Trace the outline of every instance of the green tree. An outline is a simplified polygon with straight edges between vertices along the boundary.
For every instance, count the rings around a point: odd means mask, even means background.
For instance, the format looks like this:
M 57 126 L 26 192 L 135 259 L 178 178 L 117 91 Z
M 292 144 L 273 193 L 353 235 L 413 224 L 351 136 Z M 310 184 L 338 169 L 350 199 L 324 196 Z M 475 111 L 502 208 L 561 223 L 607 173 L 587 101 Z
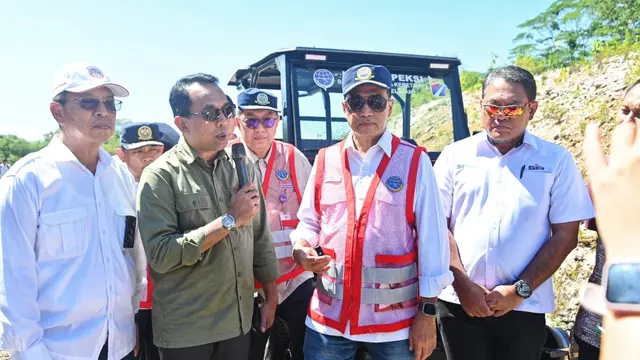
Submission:
M 461 71 L 460 76 L 461 85 L 462 91 L 471 91 L 481 89 L 484 78 L 484 75 L 480 73 L 471 71 Z
M 13 135 L 0 135 L 0 160 L 7 159 L 10 163 L 14 163 L 21 158 L 30 153 L 39 150 L 46 145 L 43 141 L 33 141 L 31 142 Z
M 536 68 L 540 66 L 538 59 L 543 59 L 544 68 L 557 68 L 562 67 L 589 56 L 589 53 L 593 30 L 591 25 L 589 6 L 592 0 L 557 0 L 544 11 L 533 18 L 517 26 L 523 30 L 514 39 L 515 46 L 511 51 L 512 58 L 530 62 Z

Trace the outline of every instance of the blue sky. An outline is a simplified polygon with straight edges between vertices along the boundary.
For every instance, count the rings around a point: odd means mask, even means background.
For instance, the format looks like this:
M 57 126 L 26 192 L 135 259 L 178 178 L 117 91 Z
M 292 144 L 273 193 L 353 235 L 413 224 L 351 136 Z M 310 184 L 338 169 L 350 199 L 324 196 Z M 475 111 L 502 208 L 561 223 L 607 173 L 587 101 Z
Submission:
M 327 0 L 323 1 L 191 0 L 117 0 L 101 1 L 57 0 L 21 1 L 3 1 L 0 7 L 0 102 L 3 114 L 0 118 L 0 134 L 14 134 L 33 141 L 57 127 L 47 108 L 51 98 L 53 75 L 63 64 L 74 61 L 88 61 L 101 67 L 114 80 L 130 89 L 131 96 L 125 99 L 119 118 L 129 118 L 135 121 L 154 121 L 173 122 L 168 102 L 169 91 L 174 82 L 183 75 L 198 72 L 207 72 L 219 77 L 225 85 L 234 72 L 279 49 L 300 46 L 451 56 L 460 57 L 464 69 L 486 71 L 494 52 L 505 63 L 519 24 L 533 17 L 546 8 L 553 0 L 520 1 L 512 0 L 453 0 L 443 1 L 421 0 Z M 224 86 L 224 90 L 234 98 L 237 90 Z

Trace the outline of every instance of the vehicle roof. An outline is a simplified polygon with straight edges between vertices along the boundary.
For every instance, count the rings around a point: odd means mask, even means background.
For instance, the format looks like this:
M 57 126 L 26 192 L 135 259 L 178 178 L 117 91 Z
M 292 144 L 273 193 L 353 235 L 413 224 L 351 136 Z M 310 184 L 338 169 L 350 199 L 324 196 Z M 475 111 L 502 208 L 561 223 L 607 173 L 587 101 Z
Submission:
M 350 50 L 332 49 L 309 47 L 296 47 L 279 50 L 270 54 L 246 68 L 237 70 L 228 83 L 229 86 L 236 86 L 252 69 L 261 67 L 269 63 L 279 56 L 285 54 L 292 60 L 322 63 L 372 63 L 383 64 L 389 68 L 398 67 L 424 67 L 432 62 L 445 63 L 452 67 L 456 67 L 461 65 L 461 61 L 457 58 L 453 57 L 447 57 L 407 54 Z M 317 61 L 304 59 L 306 55 L 313 55 L 326 56 L 326 61 L 321 60 Z

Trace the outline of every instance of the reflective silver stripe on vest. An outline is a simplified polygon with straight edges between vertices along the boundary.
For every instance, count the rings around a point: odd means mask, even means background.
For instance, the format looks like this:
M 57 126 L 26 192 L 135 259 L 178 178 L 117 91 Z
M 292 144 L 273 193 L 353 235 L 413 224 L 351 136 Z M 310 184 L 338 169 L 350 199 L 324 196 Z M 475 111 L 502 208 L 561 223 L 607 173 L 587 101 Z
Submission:
M 276 258 L 279 260 L 280 259 L 291 258 L 292 256 L 293 245 L 285 245 L 283 246 L 276 246 L 275 249 Z
M 361 298 L 361 304 L 394 304 L 417 298 L 418 292 L 418 282 L 404 287 L 393 289 L 362 289 Z
M 414 299 L 418 296 L 418 282 L 404 287 L 393 289 L 362 289 L 361 298 L 361 304 L 394 304 L 409 300 Z M 320 276 L 320 281 L 316 281 L 316 288 L 325 295 L 338 300 L 342 300 L 344 295 L 344 288 L 342 284 L 335 283 L 325 277 Z
M 364 268 L 362 272 L 362 281 L 366 283 L 391 284 L 401 283 L 413 279 L 417 277 L 417 266 L 415 263 L 405 267 L 395 268 Z M 344 277 L 344 265 L 331 262 L 330 267 L 326 274 L 332 278 L 343 279 Z
M 287 230 L 273 231 L 271 232 L 273 241 L 274 246 L 275 245 L 283 243 L 292 244 L 290 237 L 291 231 L 292 233 L 294 229 L 285 229 Z
M 292 253 L 293 247 L 290 240 L 289 236 L 293 229 L 286 229 L 288 230 L 273 231 L 272 234 L 273 243 L 275 247 L 276 258 L 279 259 L 292 258 Z
M 340 264 L 336 264 L 335 262 L 331 261 L 329 265 L 329 270 L 327 270 L 326 275 L 327 275 L 333 278 L 342 279 L 344 278 L 344 265 Z
M 323 276 L 319 276 L 318 279 L 321 281 L 316 281 L 316 288 L 325 295 L 332 298 L 339 300 L 343 300 L 343 291 L 344 289 L 342 284 L 338 284 L 330 280 Z
M 415 263 L 405 267 L 395 268 L 363 268 L 362 281 L 367 283 L 388 284 L 395 284 L 404 282 L 413 279 L 417 277 L 417 267 Z

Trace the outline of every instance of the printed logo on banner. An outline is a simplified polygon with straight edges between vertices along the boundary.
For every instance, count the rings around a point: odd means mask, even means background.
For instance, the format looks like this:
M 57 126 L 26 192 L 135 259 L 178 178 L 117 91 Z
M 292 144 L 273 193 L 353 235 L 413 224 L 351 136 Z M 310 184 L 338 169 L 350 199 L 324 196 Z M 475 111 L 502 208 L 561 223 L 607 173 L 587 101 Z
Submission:
M 313 77 L 314 83 L 319 87 L 325 89 L 331 88 L 335 82 L 335 78 L 332 72 L 328 70 L 324 69 L 319 69 L 314 72 Z
M 430 83 L 431 87 L 431 91 L 433 96 L 443 97 L 447 95 L 446 90 L 447 92 L 447 87 L 441 79 L 435 79 L 429 78 Z

